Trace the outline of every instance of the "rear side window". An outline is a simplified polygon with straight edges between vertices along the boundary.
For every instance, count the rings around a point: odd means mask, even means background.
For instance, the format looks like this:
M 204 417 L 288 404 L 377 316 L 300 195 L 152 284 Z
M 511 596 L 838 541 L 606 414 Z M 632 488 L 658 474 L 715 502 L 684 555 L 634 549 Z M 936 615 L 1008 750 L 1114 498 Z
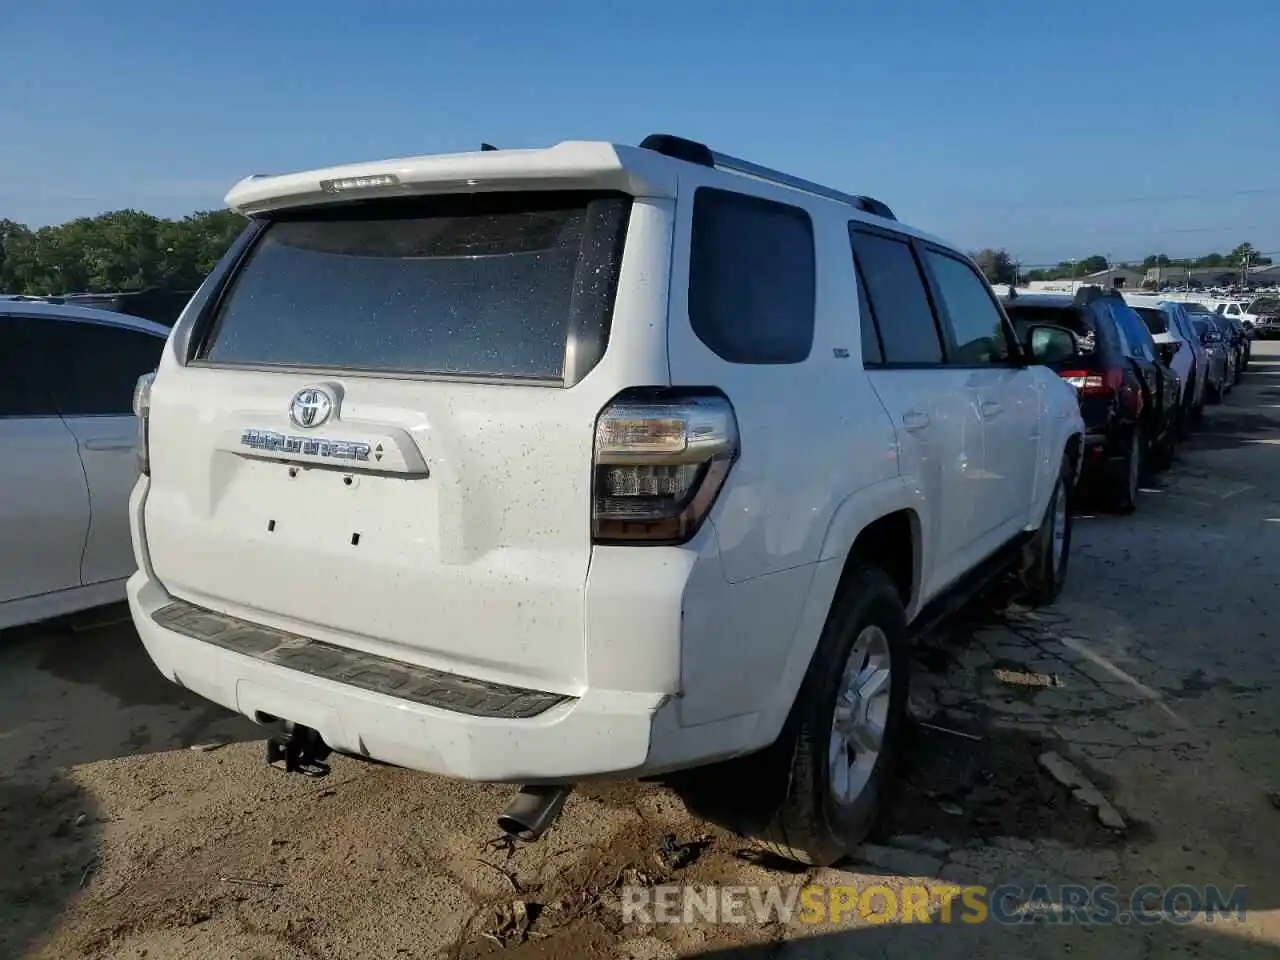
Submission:
M 696 190 L 693 213 L 688 300 L 689 319 L 694 332 L 707 347 L 728 362 L 747 364 L 785 364 L 801 362 L 809 356 L 814 338 L 816 269 L 812 223 L 807 213 L 800 208 L 737 193 L 704 187 Z
M 157 369 L 165 342 L 162 337 L 118 326 L 75 321 L 36 318 L 26 321 L 26 336 L 36 362 L 39 381 L 48 384 L 57 412 L 64 416 L 132 415 L 132 397 L 138 377 Z
M 580 366 L 583 352 L 598 360 L 606 344 L 630 200 L 614 196 L 522 193 L 455 196 L 368 204 L 280 216 L 268 226 L 232 280 L 197 358 L 214 362 L 478 377 L 563 379 L 569 343 Z
M 884 363 L 935 364 L 942 361 L 943 352 L 924 280 L 910 245 L 904 240 L 851 228 L 851 240 L 860 278 L 864 281 L 871 312 L 883 351 Z

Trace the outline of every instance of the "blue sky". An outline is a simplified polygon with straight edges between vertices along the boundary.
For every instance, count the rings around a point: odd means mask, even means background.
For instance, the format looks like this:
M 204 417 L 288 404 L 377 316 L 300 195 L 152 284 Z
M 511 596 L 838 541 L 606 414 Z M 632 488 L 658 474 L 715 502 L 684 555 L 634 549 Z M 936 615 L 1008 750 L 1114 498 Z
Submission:
M 1029 264 L 1100 253 L 1121 260 L 1160 250 L 1179 257 L 1250 241 L 1262 251 L 1280 251 L 1280 113 L 1275 71 L 1280 58 L 1280 2 L 1246 0 L 1223 6 L 1185 0 L 1037 4 L 1007 0 L 820 3 L 698 0 L 628 3 L 493 0 L 483 3 L 263 0 L 242 2 L 0 0 L 0 216 L 38 225 L 129 206 L 168 216 L 221 205 L 226 189 L 242 175 L 409 154 L 474 149 L 481 140 L 522 147 L 580 138 L 634 142 L 657 130 L 703 139 L 717 149 L 890 202 L 902 218 L 969 247 L 1005 246 Z

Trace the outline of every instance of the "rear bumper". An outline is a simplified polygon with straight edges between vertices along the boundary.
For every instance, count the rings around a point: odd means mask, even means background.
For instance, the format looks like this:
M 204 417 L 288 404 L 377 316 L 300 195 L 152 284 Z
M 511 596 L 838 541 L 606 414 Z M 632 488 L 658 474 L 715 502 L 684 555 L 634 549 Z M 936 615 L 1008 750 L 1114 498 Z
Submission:
M 158 584 L 139 571 L 128 582 L 128 598 L 135 625 L 152 660 L 167 678 L 201 696 L 262 723 L 276 717 L 315 728 L 332 749 L 410 768 L 467 780 L 521 782 L 565 779 L 642 769 L 651 755 L 651 740 L 673 710 L 666 696 L 618 691 L 587 691 L 582 697 L 562 702 L 536 717 L 518 720 L 475 716 L 427 706 L 326 679 L 224 649 L 158 625 L 152 615 L 174 601 Z
M 572 781 L 597 776 L 653 774 L 698 765 L 743 753 L 759 745 L 758 714 L 753 712 L 682 726 L 681 694 L 590 686 L 570 697 L 539 691 L 515 691 L 509 685 L 484 704 L 457 693 L 461 687 L 480 688 L 486 697 L 499 685 L 456 676 L 439 684 L 452 690 L 454 710 L 430 704 L 443 702 L 421 672 L 405 681 L 402 671 L 412 666 L 380 657 L 331 669 L 334 647 L 313 650 L 314 657 L 278 654 L 290 644 L 290 634 L 195 606 L 172 597 L 152 571 L 146 549 L 143 507 L 147 482 L 144 477 L 135 489 L 130 507 L 138 570 L 126 584 L 133 622 L 152 661 L 171 682 L 260 723 L 281 719 L 316 729 L 333 750 L 412 769 L 469 781 L 539 783 Z M 652 619 L 627 615 L 605 621 L 612 640 L 638 651 L 668 640 L 655 634 Z M 235 643 L 213 636 L 180 617 L 185 613 L 231 621 L 245 636 Z M 629 587 L 637 603 L 672 605 L 680 622 L 681 594 L 657 599 L 653 592 L 654 576 L 649 584 Z M 414 684 L 412 696 L 404 686 L 398 696 L 382 692 L 399 684 Z M 539 699 L 531 710 L 509 705 Z M 604 583 L 602 590 L 610 601 L 621 601 Z M 614 677 L 625 665 L 613 664 Z M 308 643 L 294 634 L 293 643 Z

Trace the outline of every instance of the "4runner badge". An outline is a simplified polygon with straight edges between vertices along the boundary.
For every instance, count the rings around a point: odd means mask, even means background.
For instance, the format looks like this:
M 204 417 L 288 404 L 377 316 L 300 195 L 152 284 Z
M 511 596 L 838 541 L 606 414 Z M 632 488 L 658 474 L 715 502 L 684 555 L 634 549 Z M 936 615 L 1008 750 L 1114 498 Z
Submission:
M 335 460 L 365 462 L 370 459 L 371 447 L 368 443 L 353 441 L 333 440 L 314 437 L 292 436 L 266 430 L 246 429 L 241 433 L 240 444 L 253 450 L 279 454 L 297 454 Z

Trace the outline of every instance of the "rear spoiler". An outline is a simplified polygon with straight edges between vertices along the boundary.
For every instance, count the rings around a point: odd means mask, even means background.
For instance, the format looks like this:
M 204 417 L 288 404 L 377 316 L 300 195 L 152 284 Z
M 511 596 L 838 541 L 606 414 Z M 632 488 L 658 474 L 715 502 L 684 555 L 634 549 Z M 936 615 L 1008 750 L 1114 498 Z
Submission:
M 590 190 L 619 191 L 633 196 L 675 198 L 678 176 L 669 161 L 650 150 L 607 143 L 567 141 L 545 149 L 497 150 L 486 144 L 477 152 L 412 157 L 354 164 L 280 175 L 252 175 L 238 182 L 226 195 L 227 207 L 249 216 L 275 210 L 350 202 L 355 200 L 508 190 Z

